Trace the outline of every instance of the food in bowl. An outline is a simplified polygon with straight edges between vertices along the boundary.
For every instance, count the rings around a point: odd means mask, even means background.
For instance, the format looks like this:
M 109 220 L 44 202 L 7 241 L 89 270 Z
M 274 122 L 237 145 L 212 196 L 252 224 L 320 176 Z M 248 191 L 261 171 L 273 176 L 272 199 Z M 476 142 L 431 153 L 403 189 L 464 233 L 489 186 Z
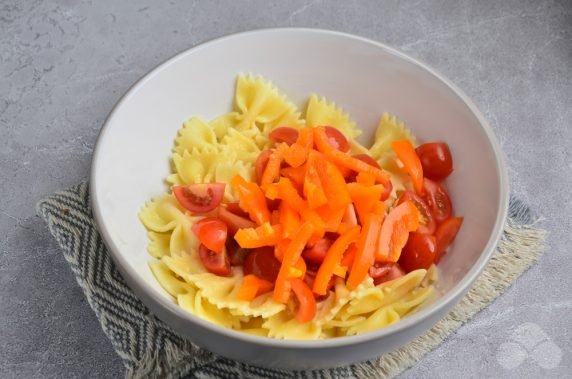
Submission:
M 304 116 L 271 84 L 263 78 L 239 75 L 236 86 L 235 110 L 208 123 L 195 117 L 184 123 L 176 138 L 172 156 L 173 173 L 166 178 L 171 191 L 148 202 L 138 215 L 149 232 L 150 267 L 157 280 L 183 309 L 219 325 L 248 333 L 275 338 L 294 339 L 315 339 L 360 334 L 392 324 L 420 309 L 436 297 L 437 264 L 460 229 L 463 219 L 453 215 L 453 208 L 444 181 L 453 171 L 453 161 L 447 143 L 436 142 L 417 145 L 415 138 L 396 118 L 384 113 L 381 117 L 372 146 L 366 148 L 355 139 L 362 133 L 347 114 L 334 104 L 316 96 L 311 96 Z

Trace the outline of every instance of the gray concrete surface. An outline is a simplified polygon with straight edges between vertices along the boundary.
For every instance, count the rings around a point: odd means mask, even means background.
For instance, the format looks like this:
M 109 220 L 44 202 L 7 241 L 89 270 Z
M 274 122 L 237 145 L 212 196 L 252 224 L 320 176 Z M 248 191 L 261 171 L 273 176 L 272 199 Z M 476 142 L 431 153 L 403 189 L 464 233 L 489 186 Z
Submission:
M 144 73 L 173 54 L 211 38 L 248 29 L 276 26 L 320 27 L 353 33 L 388 43 L 436 67 L 468 93 L 487 116 L 503 145 L 509 164 L 513 192 L 545 218 L 541 224 L 550 231 L 547 255 L 503 296 L 402 376 L 407 378 L 508 377 L 572 377 L 572 280 L 570 238 L 572 206 L 570 200 L 572 157 L 572 1 L 454 1 L 291 1 L 287 2 L 245 1 L 55 1 L 1 0 L 0 5 L 0 277 L 0 378 L 23 378 L 122 377 L 121 362 L 102 333 L 97 322 L 51 236 L 34 211 L 34 203 L 44 195 L 79 182 L 88 176 L 92 150 L 102 121 L 125 90 Z M 528 355 L 509 342 L 517 336 L 530 339 L 533 326 L 542 329 L 554 344 L 550 350 L 538 348 Z

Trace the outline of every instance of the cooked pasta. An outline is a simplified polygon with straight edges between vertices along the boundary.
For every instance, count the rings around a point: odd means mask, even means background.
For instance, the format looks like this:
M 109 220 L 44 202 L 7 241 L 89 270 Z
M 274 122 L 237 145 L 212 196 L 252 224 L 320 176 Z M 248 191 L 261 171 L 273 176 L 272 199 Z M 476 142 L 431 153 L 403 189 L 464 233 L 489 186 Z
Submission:
M 382 114 L 373 142 L 368 149 L 355 139 L 362 133 L 353 120 L 338 106 L 315 95 L 310 96 L 304 119 L 294 105 L 269 82 L 260 77 L 238 75 L 234 101 L 235 109 L 209 122 L 195 116 L 184 122 L 176 137 L 172 155 L 172 172 L 166 179 L 173 191 L 156 197 L 147 203 L 139 213 L 140 220 L 148 230 L 151 271 L 162 287 L 177 304 L 190 313 L 221 326 L 260 336 L 287 339 L 310 339 L 331 338 L 368 332 L 393 324 L 429 303 L 436 295 L 437 268 L 434 264 L 405 273 L 393 263 L 374 267 L 384 272 L 379 280 L 373 278 L 372 269 L 354 286 L 351 279 L 358 255 L 344 267 L 340 262 L 333 269 L 335 273 L 325 292 L 317 297 L 315 312 L 310 320 L 301 323 L 298 308 L 298 286 L 306 280 L 310 270 L 316 270 L 314 262 L 292 265 L 287 282 L 296 295 L 279 302 L 273 293 L 278 285 L 255 275 L 253 281 L 274 290 L 259 293 L 258 289 L 245 301 L 244 284 L 251 275 L 246 272 L 246 261 L 236 265 L 224 274 L 217 274 L 204 261 L 216 257 L 211 246 L 207 249 L 197 226 L 212 217 L 212 213 L 191 212 L 174 192 L 175 188 L 208 183 L 225 183 L 222 201 L 226 203 L 239 202 L 238 206 L 246 211 L 247 216 L 239 216 L 250 225 L 263 218 L 257 233 L 273 233 L 279 219 L 281 228 L 287 228 L 287 221 L 282 225 L 282 206 L 266 214 L 254 214 L 244 207 L 244 199 L 234 183 L 238 176 L 245 184 L 266 179 L 259 172 L 259 159 L 267 149 L 278 150 L 274 131 L 285 125 L 300 132 L 295 143 L 300 143 L 304 129 L 327 125 L 337 128 L 348 139 L 350 154 L 370 155 L 388 172 L 393 188 L 384 204 L 377 205 L 381 218 L 389 219 L 399 193 L 411 187 L 411 181 L 391 148 L 394 141 L 407 140 L 415 146 L 415 138 L 402 122 L 387 113 Z M 328 191 L 313 199 L 317 204 L 314 211 L 294 208 L 294 219 L 307 216 L 310 212 L 326 212 Z M 283 178 L 277 183 L 260 184 L 269 199 L 280 195 Z M 279 255 L 280 243 L 273 251 L 276 258 L 286 260 L 296 237 L 290 236 Z M 369 214 L 360 213 L 364 205 L 354 204 L 358 213 L 356 230 L 367 228 L 363 222 Z M 347 210 L 334 210 L 323 218 L 327 225 L 340 214 L 347 218 Z M 374 179 L 378 169 L 368 176 L 364 174 L 356 180 L 362 184 Z M 316 193 L 305 187 L 310 185 L 303 181 L 302 196 L 308 199 Z M 341 236 L 353 227 L 349 224 L 344 228 L 331 229 Z M 295 164 L 285 177 L 295 179 Z M 351 246 L 357 250 L 360 241 L 353 238 Z M 240 246 L 243 242 L 236 233 L 235 238 Z M 315 282 L 320 279 L 314 275 L 314 291 L 317 295 Z M 208 191 L 210 201 L 216 195 Z M 348 255 L 350 250 L 343 250 L 340 254 Z M 327 162 L 323 169 L 328 170 L 331 164 Z M 327 254 L 335 248 L 331 244 Z M 222 209 L 219 218 L 224 221 Z

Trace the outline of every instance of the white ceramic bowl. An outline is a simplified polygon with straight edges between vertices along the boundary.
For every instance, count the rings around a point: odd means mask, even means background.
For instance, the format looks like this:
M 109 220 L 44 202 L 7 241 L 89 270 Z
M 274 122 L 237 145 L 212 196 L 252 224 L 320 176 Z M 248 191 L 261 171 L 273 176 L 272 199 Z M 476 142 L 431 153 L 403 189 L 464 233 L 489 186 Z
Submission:
M 336 32 L 306 29 L 272 29 L 242 33 L 214 40 L 181 53 L 159 66 L 134 85 L 112 111 L 102 130 L 94 153 L 90 187 L 95 219 L 113 260 L 131 288 L 156 315 L 182 335 L 218 354 L 255 365 L 293 369 L 331 367 L 368 359 L 393 350 L 425 332 L 448 312 L 463 296 L 487 263 L 500 237 L 507 212 L 508 198 L 507 176 L 500 149 L 487 122 L 471 101 L 447 79 L 422 63 L 378 42 Z M 381 112 L 387 111 L 401 118 L 420 140 L 442 140 L 448 142 L 454 158 L 455 171 L 447 181 L 457 213 L 465 217 L 464 225 L 451 251 L 439 265 L 441 274 L 439 285 L 444 294 L 437 302 L 423 310 L 389 327 L 362 335 L 315 341 L 278 340 L 248 335 L 211 324 L 179 308 L 159 285 L 149 269 L 146 232 L 136 214 L 149 198 L 166 190 L 163 180 L 169 172 L 169 157 L 175 136 L 183 121 L 194 114 L 209 119 L 228 111 L 231 106 L 236 75 L 241 72 L 259 74 L 271 80 L 301 107 L 313 91 L 344 107 L 364 131 L 362 142 L 367 142 L 372 136 Z

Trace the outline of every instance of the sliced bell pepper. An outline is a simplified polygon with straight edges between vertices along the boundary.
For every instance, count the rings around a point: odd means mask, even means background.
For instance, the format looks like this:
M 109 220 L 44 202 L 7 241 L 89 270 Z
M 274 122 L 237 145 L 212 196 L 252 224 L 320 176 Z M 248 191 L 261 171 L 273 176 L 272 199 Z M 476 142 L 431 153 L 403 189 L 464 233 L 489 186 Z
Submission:
M 290 267 L 290 271 L 288 277 L 291 278 L 303 278 L 306 273 L 307 267 L 306 263 L 303 257 L 300 257 L 296 262 L 295 266 Z
M 352 264 L 347 284 L 351 288 L 356 288 L 366 277 L 370 268 L 375 262 L 376 245 L 383 218 L 382 212 L 378 212 L 376 213 L 371 213 L 367 216 L 358 240 L 356 243 L 356 252 Z
M 270 225 L 270 223 L 265 223 L 255 228 L 251 228 L 239 229 L 236 233 L 234 237 L 241 248 L 256 248 L 266 246 L 272 246 L 277 244 L 282 239 L 282 229 L 281 225 Z
M 386 185 L 390 182 L 390 176 L 384 170 L 380 169 L 340 151 L 334 148 L 329 144 L 327 136 L 323 127 L 316 127 L 314 130 L 314 141 L 319 151 L 323 152 L 333 163 L 346 167 L 357 172 L 364 172 L 373 174 L 376 178 L 376 182 Z
M 317 307 L 315 298 L 312 292 L 306 283 L 300 279 L 289 279 L 290 285 L 298 301 L 298 309 L 295 317 L 297 321 L 301 323 L 305 323 L 311 321 L 315 316 Z
M 328 204 L 333 208 L 338 209 L 345 209 L 346 207 L 351 201 L 345 180 L 343 176 L 334 164 L 326 160 L 321 160 L 322 164 L 318 166 L 318 171 L 327 199 Z
M 336 270 L 340 265 L 343 255 L 351 243 L 355 242 L 360 233 L 360 229 L 358 226 L 354 226 L 338 237 L 334 243 L 330 247 L 316 275 L 313 286 L 313 292 L 320 295 L 325 295 L 327 291 L 327 287 L 330 280 Z
M 293 238 L 295 233 L 300 227 L 300 217 L 296 211 L 292 208 L 285 202 L 281 202 L 279 209 L 279 222 L 282 226 L 283 230 L 283 238 Z
M 366 185 L 359 183 L 349 183 L 347 186 L 350 196 L 360 220 L 362 224 L 365 223 L 365 219 L 371 212 L 374 206 L 379 202 L 384 189 L 383 185 Z
M 325 223 L 325 232 L 337 232 L 342 222 L 343 217 L 346 212 L 346 208 L 335 208 L 327 204 L 315 210 L 320 217 Z
M 248 213 L 251 219 L 259 225 L 270 221 L 270 213 L 268 209 L 264 193 L 256 183 L 252 182 L 247 182 L 241 175 L 236 175 L 231 181 L 231 185 L 236 192 L 239 198 L 239 205 L 241 209 Z
M 286 167 L 281 169 L 280 172 L 281 176 L 283 176 L 291 180 L 295 187 L 301 190 L 303 189 L 304 181 L 306 173 L 306 163 L 298 167 Z
M 423 193 L 423 167 L 414 147 L 409 140 L 397 140 L 392 143 L 392 148 L 403 165 L 404 170 L 408 174 L 412 181 L 415 191 L 419 194 Z
M 387 216 L 383 223 L 379 236 L 376 252 L 376 260 L 382 262 L 397 262 L 402 250 L 406 243 L 410 232 L 416 231 L 419 226 L 421 215 L 419 211 L 412 201 L 408 200 L 394 208 Z
M 270 156 L 262 177 L 260 181 L 260 187 L 264 190 L 279 177 L 281 163 L 283 159 L 284 153 L 288 147 L 285 143 L 280 143 L 274 150 Z
M 273 283 L 258 277 L 253 274 L 249 274 L 244 277 L 242 281 L 241 286 L 238 292 L 237 297 L 239 300 L 250 301 L 262 294 L 271 291 L 274 286 Z
M 299 131 L 298 137 L 295 143 L 288 148 L 285 152 L 284 157 L 286 162 L 291 166 L 295 168 L 301 166 L 306 160 L 308 156 L 308 153 L 313 146 L 313 130 L 310 128 L 304 128 Z
M 325 223 L 314 210 L 311 209 L 293 186 L 289 179 L 285 178 L 281 178 L 278 184 L 280 199 L 293 209 L 294 209 L 301 215 L 301 219 L 305 221 L 310 221 L 314 226 L 314 231 L 318 234 L 324 234 Z
M 375 184 L 375 179 L 376 181 L 375 175 L 371 174 L 373 173 L 359 172 L 356 178 L 356 182 L 365 185 L 371 186 Z
M 314 232 L 314 228 L 312 222 L 305 222 L 299 229 L 289 245 L 285 250 L 281 265 L 275 284 L 273 295 L 274 300 L 280 303 L 286 303 L 290 295 L 290 285 L 289 276 L 291 267 L 294 266 L 300 257 L 308 241 Z
M 308 155 L 306 171 L 303 188 L 304 195 L 310 208 L 314 209 L 328 203 L 328 199 L 324 191 L 325 187 L 321 181 L 322 175 L 319 174 L 319 170 L 323 167 L 324 161 L 315 150 L 311 150 Z

